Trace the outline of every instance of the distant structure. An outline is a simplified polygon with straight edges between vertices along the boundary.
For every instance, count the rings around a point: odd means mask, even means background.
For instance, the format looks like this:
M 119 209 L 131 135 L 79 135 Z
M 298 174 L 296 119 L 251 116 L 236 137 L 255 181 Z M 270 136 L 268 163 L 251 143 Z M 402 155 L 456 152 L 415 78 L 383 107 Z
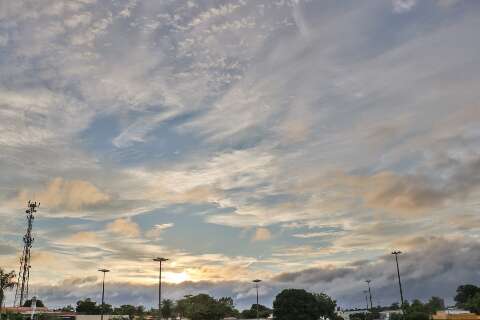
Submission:
M 26 209 L 27 219 L 27 229 L 26 233 L 23 238 L 24 245 L 23 250 L 22 256 L 20 259 L 20 269 L 18 275 L 18 281 L 15 295 L 14 306 L 23 306 L 23 304 L 28 298 L 29 286 L 29 282 L 31 263 L 31 249 L 34 239 L 32 236 L 32 229 L 33 225 L 34 215 L 37 211 L 36 209 L 40 206 L 40 203 L 28 201 L 27 210 Z

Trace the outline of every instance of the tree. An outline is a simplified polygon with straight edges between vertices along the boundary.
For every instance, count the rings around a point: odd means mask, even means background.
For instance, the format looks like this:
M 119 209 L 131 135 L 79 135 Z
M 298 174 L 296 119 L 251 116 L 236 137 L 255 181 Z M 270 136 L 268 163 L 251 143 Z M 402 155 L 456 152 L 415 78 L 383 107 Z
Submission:
M 428 313 L 425 307 L 425 306 L 420 300 L 416 299 L 414 300 L 413 300 L 407 311 L 409 313 L 417 312 L 424 313 Z
M 186 317 L 192 320 L 217 320 L 222 319 L 227 316 L 238 316 L 239 314 L 237 310 L 233 307 L 233 300 L 230 298 L 222 298 L 217 300 L 206 294 L 199 294 L 195 296 L 186 296 L 184 299 L 178 300 L 175 309 L 176 313 L 182 317 Z
M 32 299 L 29 299 L 24 302 L 23 307 L 31 307 L 32 305 Z M 36 302 L 36 307 L 45 307 L 44 303 L 41 300 L 37 299 Z
M 468 310 L 473 313 L 480 314 L 480 293 L 476 293 L 474 296 L 469 298 L 466 303 L 463 304 L 464 307 Z
M 317 320 L 320 316 L 320 308 L 315 295 L 302 289 L 286 289 L 277 295 L 273 304 L 273 314 L 275 319 L 280 320 Z
M 321 294 L 315 294 L 314 296 L 317 301 L 320 314 L 320 316 L 325 317 L 332 320 L 336 318 L 336 301 L 331 298 L 331 297 L 324 293 L 319 293 Z
M 181 318 L 185 317 L 187 312 L 189 302 L 186 297 L 185 299 L 181 299 L 176 302 L 174 309 L 175 314 Z
M 366 313 L 362 312 L 358 312 L 360 313 L 355 313 L 349 314 L 349 319 L 352 320 L 365 320 L 366 318 Z
M 458 287 L 456 291 L 458 293 L 457 294 L 454 299 L 456 303 L 457 307 L 463 308 L 469 299 L 473 298 L 476 294 L 480 292 L 480 288 L 474 285 L 468 284 L 464 285 L 462 285 Z
M 433 296 L 432 296 L 425 306 L 429 314 L 434 314 L 441 310 L 444 310 L 445 308 L 445 304 L 443 299 L 439 297 Z
M 173 301 L 169 299 L 164 299 L 162 302 L 162 316 L 168 318 L 172 317 L 173 313 L 174 305 Z
M 99 312 L 105 314 L 114 314 L 112 305 L 104 303 L 103 305 L 99 305 L 98 308 L 99 308 Z
M 77 302 L 76 311 L 77 313 L 91 315 L 100 313 L 100 306 L 97 306 L 96 302 L 91 300 L 92 299 L 88 298 L 84 300 L 80 300 Z
M 390 316 L 390 320 L 404 320 L 404 317 L 402 313 L 391 313 Z
M 15 278 L 15 272 L 13 271 L 6 273 L 1 267 L 0 269 L 0 307 L 3 307 L 5 290 L 11 290 L 16 284 L 14 280 Z
M 389 308 L 391 310 L 399 310 L 400 308 L 399 303 L 395 302 L 394 304 L 393 302 Z
M 420 312 L 414 311 L 415 312 L 410 312 L 406 314 L 406 319 L 409 320 L 429 320 L 430 318 L 428 314 L 424 312 Z
M 240 315 L 239 311 L 235 309 L 234 302 L 232 298 L 230 297 L 223 297 L 219 299 L 218 299 L 216 308 L 219 309 L 216 311 L 224 317 L 237 317 Z
M 63 312 L 74 312 L 75 310 L 73 306 L 69 305 L 68 306 L 62 307 L 60 310 Z
M 256 318 L 257 310 L 257 305 L 253 303 L 250 309 L 243 310 L 240 314 L 241 319 L 251 319 Z M 269 308 L 263 305 L 259 304 L 258 306 L 259 314 L 259 318 L 267 318 L 271 315 L 273 311 Z
M 137 313 L 137 309 L 135 306 L 131 305 L 122 305 L 118 308 L 116 308 L 114 309 L 114 313 L 118 315 L 128 315 L 130 319 L 133 319 L 134 317 Z

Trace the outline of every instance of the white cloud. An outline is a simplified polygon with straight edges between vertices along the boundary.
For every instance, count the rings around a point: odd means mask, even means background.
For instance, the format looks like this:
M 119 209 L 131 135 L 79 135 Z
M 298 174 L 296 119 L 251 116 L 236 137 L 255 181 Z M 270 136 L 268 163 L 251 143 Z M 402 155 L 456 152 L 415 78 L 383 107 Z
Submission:
M 159 239 L 163 231 L 167 229 L 172 228 L 174 225 L 174 223 L 167 223 L 163 224 L 157 224 L 153 226 L 151 230 L 147 231 L 145 235 L 149 238 L 158 239 Z
M 394 8 L 394 12 L 398 13 L 402 13 L 407 12 L 413 9 L 413 8 L 416 4 L 416 0 L 392 0 L 393 8 Z

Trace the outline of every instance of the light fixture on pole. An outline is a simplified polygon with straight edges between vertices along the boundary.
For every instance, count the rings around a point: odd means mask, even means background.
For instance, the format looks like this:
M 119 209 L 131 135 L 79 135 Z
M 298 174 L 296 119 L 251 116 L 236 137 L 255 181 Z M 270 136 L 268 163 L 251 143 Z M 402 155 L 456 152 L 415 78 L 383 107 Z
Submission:
M 159 318 L 160 320 L 162 319 L 161 302 L 161 296 L 162 292 L 161 285 L 162 264 L 162 262 L 168 261 L 169 259 L 161 257 L 156 257 L 158 258 L 153 259 L 153 261 L 159 262 L 159 288 L 158 286 L 159 292 L 158 306 L 159 310 Z
M 103 273 L 102 288 L 102 293 L 101 310 L 101 320 L 103 320 L 104 314 L 104 303 L 105 285 L 105 274 L 111 270 L 105 269 L 99 269 L 98 271 L 102 272 Z
M 371 280 L 366 280 L 365 282 L 367 283 L 368 287 L 369 296 L 370 300 L 370 307 L 371 311 L 373 310 L 373 306 L 372 299 L 371 289 L 370 286 Z
M 404 302 L 402 286 L 400 274 L 399 267 L 398 259 L 398 255 L 402 253 L 401 251 L 393 251 L 392 254 L 395 255 L 395 256 L 397 271 L 398 280 L 400 293 L 401 303 L 401 308 L 403 311 Z
M 259 319 L 259 299 L 258 288 L 258 284 L 263 280 L 257 279 L 253 280 L 254 284 L 255 282 L 256 292 L 256 310 L 257 320 Z

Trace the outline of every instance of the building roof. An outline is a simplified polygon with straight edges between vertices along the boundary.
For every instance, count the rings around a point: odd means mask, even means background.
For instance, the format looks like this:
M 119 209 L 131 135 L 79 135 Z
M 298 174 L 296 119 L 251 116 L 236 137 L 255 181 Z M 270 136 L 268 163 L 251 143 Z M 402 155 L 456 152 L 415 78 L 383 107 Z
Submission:
M 445 311 L 440 311 L 433 315 L 432 314 L 432 319 L 435 320 L 480 320 L 480 316 L 476 314 L 470 313 L 471 312 L 460 310 L 462 311 L 457 312 Z

